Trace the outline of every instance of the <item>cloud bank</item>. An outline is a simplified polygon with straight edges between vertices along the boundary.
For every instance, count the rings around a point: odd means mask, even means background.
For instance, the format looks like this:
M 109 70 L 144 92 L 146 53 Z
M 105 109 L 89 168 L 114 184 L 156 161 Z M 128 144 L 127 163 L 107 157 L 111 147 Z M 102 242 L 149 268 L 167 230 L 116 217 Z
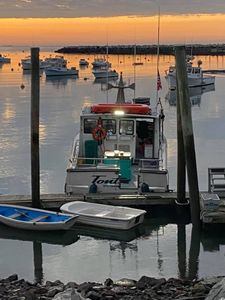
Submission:
M 225 14 L 225 0 L 145 0 L 0 0 L 0 18 L 60 18 L 95 17 L 124 16 L 134 15 L 137 16 L 147 16 L 156 15 L 158 11 L 158 7 L 160 6 L 161 14 L 165 15 L 188 14 Z

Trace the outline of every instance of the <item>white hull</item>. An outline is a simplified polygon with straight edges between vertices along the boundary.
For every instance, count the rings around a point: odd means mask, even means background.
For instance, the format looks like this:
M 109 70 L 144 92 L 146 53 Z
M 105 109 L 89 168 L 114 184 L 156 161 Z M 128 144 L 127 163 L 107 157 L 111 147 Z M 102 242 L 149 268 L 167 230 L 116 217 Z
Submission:
M 62 212 L 69 213 L 73 213 L 79 216 L 77 222 L 88 225 L 103 227 L 114 229 L 127 230 L 142 223 L 144 219 L 144 215 L 147 211 L 125 207 L 114 206 L 83 202 L 79 201 L 67 203 L 60 208 Z
M 47 68 L 45 71 L 46 76 L 77 76 L 79 72 L 78 70 L 74 69 L 58 68 Z
M 101 70 L 96 70 L 92 72 L 96 79 L 103 78 L 118 78 L 118 73 L 114 70 L 107 70 L 105 71 L 104 69 L 104 71 L 100 69 Z
M 188 86 L 191 87 L 198 87 L 202 86 L 211 85 L 215 83 L 215 77 L 211 76 L 202 76 L 204 77 L 196 78 L 192 77 L 188 77 Z M 176 76 L 175 76 L 172 74 L 168 74 L 166 77 L 168 84 L 169 89 L 176 89 Z

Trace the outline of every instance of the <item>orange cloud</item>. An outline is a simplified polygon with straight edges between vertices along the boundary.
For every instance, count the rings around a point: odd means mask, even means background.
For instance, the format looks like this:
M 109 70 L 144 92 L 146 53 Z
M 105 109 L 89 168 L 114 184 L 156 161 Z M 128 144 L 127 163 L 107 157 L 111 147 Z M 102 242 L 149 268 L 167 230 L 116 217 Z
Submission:
M 102 45 L 107 43 L 112 44 L 152 44 L 157 42 L 157 16 L 153 17 L 125 17 L 95 18 L 75 18 L 23 19 L 0 19 L 1 33 L 1 44 L 37 46 L 48 45 L 95 45 L 97 44 Z M 220 26 L 225 22 L 225 15 L 215 15 L 161 16 L 160 39 L 161 44 L 187 43 L 218 43 L 223 42 L 225 35 L 225 28 Z

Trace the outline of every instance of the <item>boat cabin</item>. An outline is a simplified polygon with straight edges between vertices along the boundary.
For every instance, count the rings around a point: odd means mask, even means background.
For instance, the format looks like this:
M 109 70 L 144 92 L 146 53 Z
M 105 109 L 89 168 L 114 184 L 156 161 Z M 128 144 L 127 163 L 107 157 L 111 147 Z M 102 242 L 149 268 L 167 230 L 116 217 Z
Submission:
M 159 119 L 152 115 L 151 116 L 151 111 L 147 105 L 138 104 L 136 105 L 118 105 L 108 104 L 104 105 L 99 104 L 89 107 L 85 107 L 81 116 L 80 131 L 80 141 L 79 156 L 84 157 L 91 155 L 90 151 L 92 151 L 98 157 L 103 157 L 105 152 L 120 152 L 129 153 L 132 160 L 134 162 L 140 159 L 158 159 L 159 151 Z M 90 145 L 92 145 L 91 150 L 89 150 Z M 111 109 L 115 111 L 110 112 Z

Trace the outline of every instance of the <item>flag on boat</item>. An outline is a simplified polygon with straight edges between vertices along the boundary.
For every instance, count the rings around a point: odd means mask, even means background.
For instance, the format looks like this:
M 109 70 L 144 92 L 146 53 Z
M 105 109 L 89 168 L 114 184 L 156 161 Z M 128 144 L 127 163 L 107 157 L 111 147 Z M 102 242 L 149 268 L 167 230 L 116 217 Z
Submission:
M 157 89 L 158 91 L 163 88 L 162 87 L 160 76 L 159 71 L 158 69 L 157 78 Z

